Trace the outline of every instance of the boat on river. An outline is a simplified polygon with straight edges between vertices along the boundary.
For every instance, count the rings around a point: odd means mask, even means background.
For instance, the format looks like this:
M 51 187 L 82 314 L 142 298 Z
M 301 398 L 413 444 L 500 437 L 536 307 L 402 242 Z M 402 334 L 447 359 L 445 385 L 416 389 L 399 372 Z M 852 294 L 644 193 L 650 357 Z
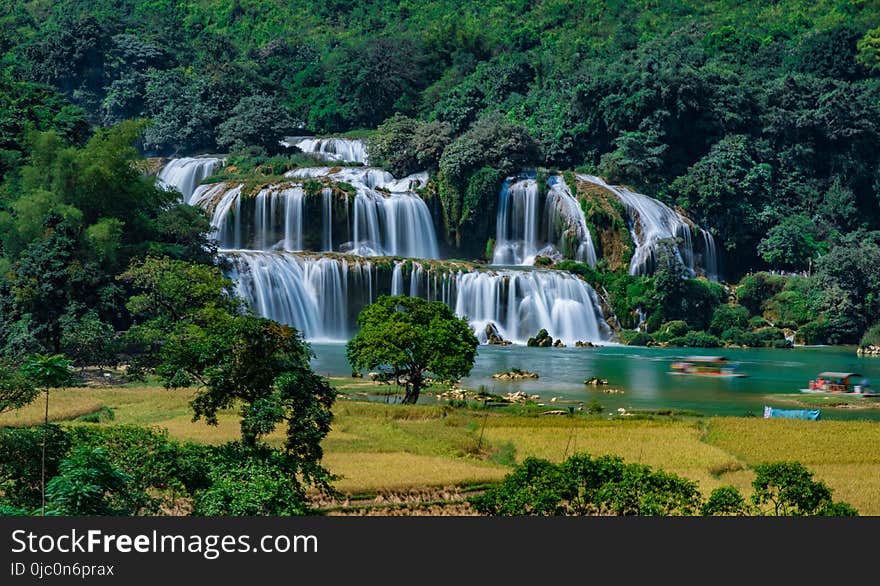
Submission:
M 737 371 L 738 365 L 727 360 L 727 358 L 720 356 L 690 356 L 674 362 L 670 366 L 670 374 L 702 376 L 713 377 L 743 377 L 748 376 L 743 373 Z
M 839 394 L 852 395 L 866 397 L 880 397 L 880 390 L 872 389 L 867 379 L 862 378 L 859 382 L 855 382 L 862 376 L 860 373 L 827 371 L 819 373 L 816 379 L 810 381 L 808 387 L 800 389 L 802 393 L 825 394 Z

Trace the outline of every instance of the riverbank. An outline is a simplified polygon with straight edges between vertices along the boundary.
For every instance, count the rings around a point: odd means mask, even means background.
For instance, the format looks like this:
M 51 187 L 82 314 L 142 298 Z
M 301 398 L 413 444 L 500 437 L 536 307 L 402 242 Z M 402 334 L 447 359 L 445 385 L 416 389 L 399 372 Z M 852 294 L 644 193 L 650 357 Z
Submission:
M 781 408 L 822 406 L 822 419 L 846 420 L 865 419 L 880 421 L 880 399 L 837 395 L 828 398 L 799 393 L 821 371 L 859 372 L 880 387 L 880 360 L 858 357 L 853 347 L 799 347 L 791 349 L 729 349 L 651 348 L 610 345 L 587 348 L 533 348 L 513 345 L 504 347 L 483 345 L 478 348 L 476 361 L 470 375 L 461 382 L 464 388 L 503 396 L 516 393 L 540 397 L 539 401 L 548 405 L 552 403 L 587 404 L 596 398 L 608 412 L 646 410 L 694 411 L 705 416 L 761 417 L 765 405 Z M 736 365 L 736 370 L 746 376 L 742 378 L 675 376 L 669 374 L 672 362 L 691 355 L 723 356 Z M 348 379 L 352 370 L 346 359 L 344 344 L 315 344 L 313 368 L 322 375 Z M 534 379 L 500 380 L 492 375 L 517 369 L 533 371 L 539 377 Z M 607 385 L 585 385 L 584 381 L 594 377 L 608 381 Z M 426 393 L 423 400 L 430 401 L 431 395 Z
M 334 484 L 346 497 L 318 503 L 332 514 L 425 514 L 468 514 L 463 496 L 499 480 L 528 455 L 557 461 L 575 452 L 618 455 L 629 461 L 651 465 L 696 481 L 704 495 L 721 485 L 732 485 L 748 495 L 754 464 L 777 460 L 799 460 L 832 488 L 836 499 L 848 501 L 863 514 L 880 515 L 880 423 L 865 421 L 821 421 L 769 420 L 753 417 L 703 417 L 692 414 L 603 411 L 597 414 L 543 415 L 548 410 L 520 405 L 497 409 L 481 409 L 435 405 L 404 406 L 359 398 L 348 379 L 336 378 L 332 381 L 344 394 L 335 404 L 332 430 L 323 443 L 325 465 L 341 478 Z M 102 422 L 97 425 L 134 424 L 164 428 L 175 439 L 218 444 L 238 438 L 238 418 L 233 409 L 220 413 L 218 427 L 192 421 L 188 403 L 193 391 L 144 386 L 78 388 L 52 393 L 49 418 L 70 425 L 85 425 L 84 418 Z M 41 405 L 34 404 L 18 412 L 0 416 L 0 425 L 33 425 L 42 421 Z M 268 441 L 281 445 L 284 436 L 278 431 Z

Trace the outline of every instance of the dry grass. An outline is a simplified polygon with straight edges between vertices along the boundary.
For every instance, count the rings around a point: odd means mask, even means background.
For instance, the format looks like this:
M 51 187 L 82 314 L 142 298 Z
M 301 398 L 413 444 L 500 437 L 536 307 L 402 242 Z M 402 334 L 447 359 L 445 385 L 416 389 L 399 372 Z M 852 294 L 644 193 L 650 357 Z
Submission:
M 880 516 L 880 424 L 872 422 L 773 420 L 750 418 L 718 418 L 686 421 L 612 420 L 561 417 L 553 418 L 451 410 L 445 418 L 440 406 L 408 406 L 341 399 L 335 404 L 333 429 L 324 441 L 326 466 L 341 477 L 336 486 L 345 493 L 358 494 L 423 487 L 460 486 L 499 480 L 510 470 L 509 460 L 535 456 L 557 461 L 575 452 L 619 455 L 629 462 L 637 462 L 672 472 L 696 481 L 705 495 L 720 485 L 733 485 L 748 496 L 753 475 L 750 467 L 762 462 L 794 459 L 803 463 L 833 489 L 835 498 L 847 501 L 864 514 Z M 171 390 L 145 385 L 127 388 L 77 388 L 53 392 L 50 397 L 50 419 L 76 425 L 71 420 L 107 407 L 116 414 L 112 424 L 156 425 L 167 429 L 173 438 L 206 443 L 222 443 L 239 437 L 238 418 L 234 411 L 221 412 L 217 427 L 191 421 L 191 390 Z M 22 410 L 0 416 L 0 426 L 39 424 L 42 420 L 42 403 L 38 401 Z M 402 504 L 394 510 L 413 512 L 418 503 Z M 284 440 L 281 430 L 268 437 L 277 446 Z M 508 460 L 495 458 L 504 451 Z
M 639 463 L 662 469 L 696 481 L 705 495 L 720 485 L 732 484 L 743 491 L 751 481 L 734 469 L 745 467 L 723 449 L 702 442 L 702 429 L 696 423 L 635 420 L 536 420 L 525 418 L 489 418 L 485 435 L 494 442 L 510 442 L 515 446 L 518 461 L 530 456 L 559 461 L 575 452 L 585 452 L 595 456 L 610 454 L 621 456 L 626 462 Z M 725 469 L 724 473 L 718 475 L 718 469 Z
M 808 421 L 777 419 L 739 419 L 713 418 L 709 424 L 707 438 L 708 442 L 736 456 L 751 466 L 761 463 L 787 460 L 801 462 L 832 489 L 835 499 L 844 500 L 866 515 L 880 515 L 880 424 L 867 421 Z
M 325 453 L 324 464 L 334 473 L 343 477 L 333 485 L 343 493 L 355 494 L 380 490 L 398 490 L 414 487 L 461 485 L 500 480 L 510 469 L 475 459 L 455 458 L 414 454 L 402 451 L 374 453 L 329 451 Z

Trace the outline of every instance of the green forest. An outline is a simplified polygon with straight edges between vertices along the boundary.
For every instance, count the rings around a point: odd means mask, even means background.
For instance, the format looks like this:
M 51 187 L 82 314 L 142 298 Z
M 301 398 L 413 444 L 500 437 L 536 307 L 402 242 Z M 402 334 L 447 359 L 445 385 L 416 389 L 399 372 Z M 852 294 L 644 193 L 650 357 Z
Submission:
M 631 186 L 680 210 L 721 242 L 727 282 L 764 270 L 802 273 L 804 277 L 750 276 L 734 315 L 712 317 L 723 294 L 666 279 L 696 300 L 609 271 L 592 277 L 607 286 L 624 322 L 631 319 L 634 297 L 655 308 L 651 332 L 667 322 L 690 319 L 692 329 L 712 332 L 730 342 L 763 326 L 800 331 L 798 342 L 857 343 L 880 315 L 880 130 L 880 35 L 878 2 L 489 2 L 462 6 L 457 2 L 410 2 L 149 1 L 12 1 L 0 8 L 0 171 L 4 179 L 0 196 L 3 339 L 5 355 L 83 347 L 72 332 L 128 329 L 127 286 L 114 278 L 133 260 L 154 254 L 195 262 L 214 263 L 202 212 L 171 201 L 137 173 L 142 157 L 231 151 L 258 168 L 280 152 L 276 137 L 287 133 L 368 136 L 373 159 L 398 174 L 428 168 L 449 242 L 487 225 L 502 177 L 525 167 L 578 170 Z
M 47 406 L 43 428 L 0 428 L 0 514 L 126 514 L 163 512 L 184 494 L 194 514 L 298 514 L 309 511 L 307 488 L 332 493 L 333 474 L 320 463 L 337 391 L 310 368 L 311 351 L 301 332 L 251 311 L 238 297 L 205 212 L 156 183 L 156 172 L 168 158 L 223 153 L 227 165 L 207 181 L 240 180 L 254 191 L 318 161 L 278 143 L 290 135 L 365 139 L 371 162 L 398 177 L 426 170 L 430 179 L 420 192 L 437 222 L 438 237 L 452 256 L 436 262 L 472 263 L 465 272 L 491 259 L 499 192 L 506 177 L 532 169 L 542 186 L 550 175 L 564 176 L 604 257 L 596 263 L 538 258 L 536 266 L 572 274 L 597 290 L 616 342 L 631 345 L 791 348 L 793 344 L 841 344 L 880 348 L 880 0 L 670 1 L 379 0 L 371 3 L 348 0 L 4 0 L 0 16 L 0 414 L 30 404 L 42 390 Z M 171 389 L 198 389 L 190 404 L 194 419 L 216 425 L 219 414 L 235 407 L 241 437 L 224 445 L 190 445 L 138 426 L 66 430 L 48 423 L 50 394 L 75 383 L 64 376 L 73 368 L 124 366 L 130 381 L 149 379 Z M 407 302 L 391 297 L 363 312 L 348 356 L 354 369 L 371 370 L 397 360 L 398 370 L 381 376 L 406 386 L 406 403 L 416 403 L 428 375 L 452 384 L 470 371 L 477 342 L 467 323 L 442 304 L 413 303 L 411 324 L 398 314 Z M 713 235 L 721 251 L 723 279 L 688 274 L 673 258 L 674 243 L 661 243 L 652 275 L 631 275 L 626 268 L 633 252 L 622 206 L 582 184 L 575 174 L 595 175 L 661 201 Z M 548 511 L 574 508 L 568 469 L 530 462 L 560 486 Z M 413 358 L 409 348 L 393 356 L 383 344 L 393 334 L 429 340 L 435 354 Z M 518 487 L 511 485 L 477 501 L 481 511 L 509 511 Z M 848 506 L 836 510 L 828 492 L 804 514 L 850 514 Z M 696 489 L 682 483 L 687 515 L 702 510 Z M 108 490 L 89 502 L 76 501 L 89 481 Z M 599 499 L 584 510 L 631 510 Z M 354 188 L 339 181 L 339 200 L 347 204 Z M 318 195 L 327 184 L 314 181 L 305 187 Z M 600 463 L 624 474 L 620 461 Z M 284 438 L 271 446 L 266 439 L 276 431 Z M 436 352 L 455 346 L 455 358 Z M 390 273 L 388 259 L 375 265 Z

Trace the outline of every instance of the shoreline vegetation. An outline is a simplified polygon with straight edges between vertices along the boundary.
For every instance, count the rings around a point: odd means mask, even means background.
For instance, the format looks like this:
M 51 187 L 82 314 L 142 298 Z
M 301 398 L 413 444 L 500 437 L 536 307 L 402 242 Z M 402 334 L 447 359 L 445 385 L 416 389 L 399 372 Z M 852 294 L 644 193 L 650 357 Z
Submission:
M 493 486 L 528 456 L 558 462 L 578 451 L 596 456 L 611 454 L 695 481 L 704 497 L 718 487 L 731 485 L 749 497 L 754 465 L 773 460 L 799 460 L 834 491 L 835 498 L 848 502 L 863 515 L 880 515 L 880 456 L 874 448 L 880 440 L 880 426 L 876 422 L 767 420 L 755 417 L 707 417 L 694 412 L 661 409 L 610 413 L 587 410 L 544 417 L 548 406 L 512 402 L 499 409 L 487 409 L 478 401 L 448 401 L 435 404 L 401 405 L 383 401 L 390 387 L 368 380 L 333 377 L 329 380 L 339 393 L 330 432 L 323 442 L 323 464 L 340 478 L 334 483 L 340 494 L 334 498 L 314 494 L 317 513 L 332 515 L 476 515 L 468 500 Z M 234 408 L 219 411 L 217 427 L 192 421 L 188 405 L 195 392 L 189 389 L 168 390 L 148 381 L 117 386 L 94 381 L 90 386 L 71 388 L 55 393 L 48 417 L 65 428 L 135 425 L 165 429 L 171 439 L 212 445 L 235 439 L 239 432 Z M 0 416 L 0 427 L 37 425 L 42 421 L 39 405 L 35 404 Z M 783 397 L 779 401 L 815 405 L 823 399 Z M 281 446 L 284 433 L 276 431 L 266 437 L 267 444 Z M 423 393 L 430 394 L 440 390 L 429 385 Z

